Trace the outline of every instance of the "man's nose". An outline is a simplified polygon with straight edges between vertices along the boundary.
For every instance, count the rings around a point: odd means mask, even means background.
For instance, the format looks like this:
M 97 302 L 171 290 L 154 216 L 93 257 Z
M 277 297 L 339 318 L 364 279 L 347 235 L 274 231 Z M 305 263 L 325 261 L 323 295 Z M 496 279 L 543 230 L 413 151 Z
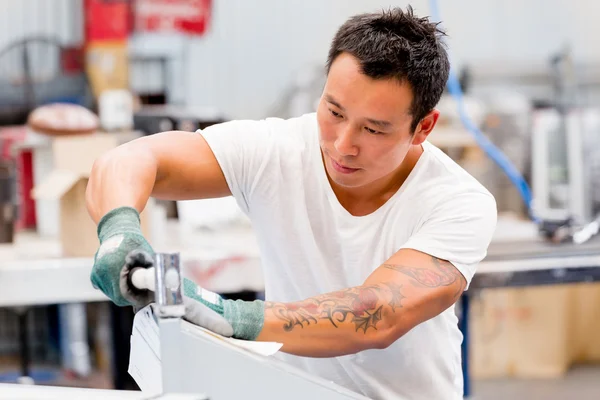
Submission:
M 344 156 L 354 156 L 358 155 L 358 148 L 357 143 L 358 135 L 352 126 L 348 125 L 338 132 L 337 138 L 334 144 L 335 148 L 339 155 Z

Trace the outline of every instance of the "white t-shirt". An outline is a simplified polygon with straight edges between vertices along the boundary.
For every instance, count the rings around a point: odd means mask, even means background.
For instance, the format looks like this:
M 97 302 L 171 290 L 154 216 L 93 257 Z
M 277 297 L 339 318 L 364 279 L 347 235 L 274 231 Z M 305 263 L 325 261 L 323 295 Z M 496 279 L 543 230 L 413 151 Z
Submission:
M 265 281 L 265 294 L 268 301 L 291 302 L 342 289 L 361 285 L 372 272 L 401 248 L 411 248 L 451 262 L 470 281 L 479 262 L 484 258 L 496 224 L 496 206 L 494 198 L 486 189 L 440 150 L 426 141 L 423 145 L 424 151 L 405 183 L 384 205 L 369 215 L 355 217 L 340 205 L 328 181 L 320 152 L 316 113 L 286 120 L 272 118 L 260 121 L 233 121 L 209 127 L 201 132 L 216 156 L 231 191 L 241 208 L 250 217 L 260 248 Z M 281 358 L 307 371 L 375 399 L 462 399 L 461 336 L 453 306 L 439 315 L 415 327 L 387 348 L 362 351 L 356 354 L 330 358 L 310 358 L 280 353 Z

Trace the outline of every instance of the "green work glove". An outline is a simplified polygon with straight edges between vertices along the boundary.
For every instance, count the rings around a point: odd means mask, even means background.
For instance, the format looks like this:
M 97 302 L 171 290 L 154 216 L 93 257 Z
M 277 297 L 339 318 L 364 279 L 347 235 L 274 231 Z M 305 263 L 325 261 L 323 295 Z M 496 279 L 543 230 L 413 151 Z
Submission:
M 184 302 L 186 310 L 184 319 L 196 325 L 203 327 L 221 335 L 246 340 L 255 340 L 263 328 L 264 320 L 264 301 L 256 300 L 251 302 L 239 300 L 226 300 L 217 294 L 201 288 L 188 279 L 184 277 L 183 288 Z
M 138 267 L 152 267 L 154 253 L 150 245 L 143 236 L 141 230 L 139 213 L 136 209 L 129 207 L 121 207 L 108 212 L 100 221 L 97 229 L 100 246 L 94 257 L 94 263 L 91 275 L 91 280 L 94 287 L 99 289 L 111 299 L 117 306 L 126 306 L 131 305 L 139 309 L 153 301 L 154 293 L 148 290 L 139 290 L 129 283 L 129 270 Z

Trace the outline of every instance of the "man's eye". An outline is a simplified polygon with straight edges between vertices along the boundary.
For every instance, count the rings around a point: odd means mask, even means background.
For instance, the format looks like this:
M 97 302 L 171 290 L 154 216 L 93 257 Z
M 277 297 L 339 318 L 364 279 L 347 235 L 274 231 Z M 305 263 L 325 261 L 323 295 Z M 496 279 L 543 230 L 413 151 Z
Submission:
M 380 132 L 372 129 L 368 127 L 365 127 L 365 131 L 366 129 L 369 133 L 374 134 L 380 134 Z
M 330 109 L 331 114 L 335 117 L 337 118 L 341 118 L 342 116 L 341 114 L 336 112 L 336 111 Z

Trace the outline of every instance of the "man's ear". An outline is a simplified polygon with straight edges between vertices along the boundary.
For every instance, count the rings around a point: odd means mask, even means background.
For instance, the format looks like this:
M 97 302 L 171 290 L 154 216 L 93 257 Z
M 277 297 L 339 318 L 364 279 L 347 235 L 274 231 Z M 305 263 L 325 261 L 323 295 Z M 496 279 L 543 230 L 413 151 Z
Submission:
M 412 141 L 412 145 L 419 145 L 423 143 L 431 132 L 435 126 L 438 120 L 440 113 L 438 110 L 435 109 L 430 112 L 420 121 L 415 130 Z

